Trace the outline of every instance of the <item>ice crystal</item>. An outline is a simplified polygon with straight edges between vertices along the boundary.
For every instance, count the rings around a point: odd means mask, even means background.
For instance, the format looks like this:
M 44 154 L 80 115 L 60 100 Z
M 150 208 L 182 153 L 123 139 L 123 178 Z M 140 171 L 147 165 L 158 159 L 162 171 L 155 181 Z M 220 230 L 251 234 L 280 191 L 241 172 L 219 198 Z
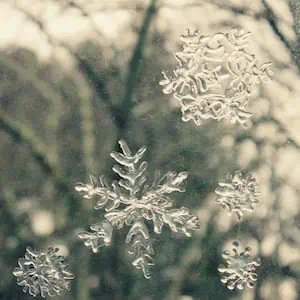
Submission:
M 258 199 L 257 184 L 256 179 L 249 173 L 244 175 L 241 171 L 237 171 L 233 174 L 229 174 L 226 181 L 218 182 L 219 186 L 216 190 L 217 197 L 216 201 L 220 203 L 222 208 L 229 211 L 230 214 L 235 212 L 238 218 L 238 219 L 242 219 L 244 211 L 253 211 L 255 205 L 259 203 Z
M 64 263 L 64 258 L 57 255 L 59 248 L 48 248 L 47 253 L 35 251 L 29 247 L 26 248 L 25 258 L 22 258 L 18 260 L 19 267 L 15 268 L 13 275 L 17 277 L 17 284 L 23 287 L 23 291 L 26 292 L 35 297 L 39 295 L 43 297 L 60 295 L 65 290 L 70 290 L 70 281 L 74 278 L 73 274 L 67 271 L 68 265 Z
M 238 123 L 247 128 L 249 119 L 252 114 L 246 111 L 250 97 L 255 85 L 262 81 L 266 82 L 271 77 L 272 73 L 269 62 L 263 64 L 258 66 L 254 55 L 247 50 L 249 33 L 235 28 L 228 33 L 220 33 L 210 36 L 201 35 L 198 30 L 193 32 L 189 30 L 179 38 L 183 43 L 182 50 L 174 55 L 177 61 L 177 66 L 171 75 L 164 71 L 162 72 L 164 79 L 160 81 L 160 85 L 164 86 L 162 91 L 166 94 L 173 93 L 175 97 L 179 102 L 181 106 L 182 116 L 183 121 L 193 120 L 197 126 L 201 125 L 205 120 L 210 119 L 220 120 L 225 119 L 229 120 L 233 124 Z
M 250 255 L 251 249 L 250 247 L 246 247 L 244 251 L 240 252 L 238 251 L 239 245 L 237 241 L 233 241 L 233 254 L 228 251 L 224 251 L 222 255 L 225 261 L 225 265 L 221 265 L 218 270 L 221 274 L 221 282 L 225 284 L 228 289 L 232 290 L 236 287 L 241 290 L 246 286 L 252 289 L 256 280 L 257 282 L 257 275 L 256 271 L 257 267 L 261 265 L 259 258 L 255 259 L 251 259 Z
M 113 228 L 121 229 L 126 225 L 130 227 L 125 240 L 129 245 L 129 252 L 134 257 L 132 263 L 134 267 L 141 270 L 146 278 L 150 278 L 150 267 L 154 265 L 153 258 L 154 252 L 149 234 L 148 223 L 152 221 L 154 228 L 154 233 L 160 234 L 164 224 L 168 225 L 173 232 L 183 232 L 187 237 L 191 236 L 191 231 L 199 228 L 198 218 L 190 213 L 188 209 L 184 207 L 178 208 L 173 208 L 173 202 L 169 195 L 174 192 L 185 192 L 183 184 L 187 176 L 186 172 L 175 173 L 169 172 L 162 176 L 156 171 L 152 185 L 146 184 L 146 180 L 147 162 L 141 161 L 146 150 L 144 146 L 133 155 L 125 141 L 119 141 L 122 153 L 112 152 L 111 157 L 119 164 L 112 167 L 113 171 L 122 179 L 113 182 L 110 186 L 102 175 L 99 179 L 93 176 L 90 177 L 91 182 L 87 184 L 80 183 L 74 188 L 79 192 L 84 193 L 84 198 L 90 199 L 94 195 L 97 200 L 94 208 L 97 210 L 105 208 L 104 220 L 94 225 L 90 226 L 91 232 L 83 232 L 79 233 L 79 238 L 84 240 L 84 244 L 88 247 L 92 248 L 92 252 L 98 252 L 101 247 L 110 245 L 111 243 Z

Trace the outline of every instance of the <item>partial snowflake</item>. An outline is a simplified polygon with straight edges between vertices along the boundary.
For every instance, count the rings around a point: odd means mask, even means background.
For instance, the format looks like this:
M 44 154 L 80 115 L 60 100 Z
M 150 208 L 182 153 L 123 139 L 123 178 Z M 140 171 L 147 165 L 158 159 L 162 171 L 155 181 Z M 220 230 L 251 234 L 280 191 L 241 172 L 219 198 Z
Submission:
M 152 245 L 148 228 L 148 222 L 153 223 L 155 233 L 160 234 L 164 224 L 168 225 L 173 232 L 181 232 L 190 237 L 191 231 L 199 229 L 199 225 L 198 218 L 190 213 L 188 209 L 184 207 L 178 208 L 173 208 L 173 202 L 169 195 L 174 192 L 185 192 L 183 184 L 188 174 L 184 172 L 179 173 L 169 172 L 162 176 L 156 171 L 152 185 L 146 184 L 146 180 L 147 162 L 141 161 L 146 150 L 144 146 L 133 155 L 125 141 L 118 141 L 123 153 L 112 152 L 111 156 L 118 164 L 113 167 L 113 171 L 122 179 L 113 182 L 110 186 L 102 175 L 99 179 L 91 175 L 91 182 L 87 184 L 80 183 L 74 188 L 79 192 L 83 193 L 85 198 L 89 199 L 94 196 L 98 199 L 94 207 L 97 210 L 105 208 L 104 220 L 94 225 L 90 226 L 91 232 L 83 232 L 79 233 L 79 238 L 83 239 L 86 246 L 91 248 L 93 252 L 98 252 L 101 247 L 110 245 L 114 228 L 121 229 L 126 225 L 130 227 L 126 237 L 126 243 L 130 244 L 129 248 L 129 252 L 134 257 L 132 263 L 135 268 L 142 270 L 145 278 L 150 278 L 150 267 L 154 265 L 153 259 L 154 251 Z
M 221 265 L 218 270 L 221 274 L 221 282 L 225 284 L 229 290 L 233 290 L 235 288 L 242 290 L 246 286 L 252 289 L 258 277 L 256 271 L 257 267 L 261 265 L 260 258 L 254 259 L 250 258 L 251 247 L 246 247 L 244 251 L 238 251 L 239 244 L 236 240 L 233 243 L 232 254 L 228 251 L 224 251 L 222 255 L 225 261 L 225 265 Z
M 219 121 L 223 119 L 228 119 L 233 124 L 238 123 L 245 127 L 249 126 L 249 118 L 253 115 L 246 111 L 250 98 L 255 86 L 261 81 L 267 82 L 272 75 L 269 61 L 258 67 L 254 54 L 247 52 L 249 32 L 245 32 L 234 28 L 228 33 L 218 33 L 212 36 L 205 36 L 200 34 L 197 30 L 193 32 L 188 30 L 180 38 L 183 43 L 182 50 L 174 55 L 177 61 L 177 67 L 170 76 L 166 71 L 162 72 L 164 79 L 160 81 L 160 85 L 164 86 L 163 91 L 166 95 L 172 93 L 181 105 L 182 117 L 183 121 L 193 120 L 197 126 L 201 125 L 206 119 L 214 119 Z
M 216 201 L 221 204 L 222 208 L 229 211 L 230 214 L 235 212 L 239 220 L 243 217 L 244 211 L 253 211 L 255 206 L 259 203 L 258 197 L 259 193 L 257 190 L 257 183 L 255 178 L 250 173 L 244 174 L 240 171 L 235 171 L 235 174 L 229 174 L 226 181 L 218 182 L 219 186 L 216 190 L 217 197 Z
M 71 280 L 74 279 L 74 275 L 68 271 L 68 265 L 64 263 L 64 258 L 57 255 L 59 248 L 48 248 L 47 253 L 36 251 L 27 246 L 26 250 L 25 257 L 18 260 L 19 267 L 15 268 L 13 275 L 17 277 L 17 284 L 23 287 L 23 291 L 26 292 L 35 297 L 39 295 L 43 297 L 61 295 L 62 292 L 70 289 Z

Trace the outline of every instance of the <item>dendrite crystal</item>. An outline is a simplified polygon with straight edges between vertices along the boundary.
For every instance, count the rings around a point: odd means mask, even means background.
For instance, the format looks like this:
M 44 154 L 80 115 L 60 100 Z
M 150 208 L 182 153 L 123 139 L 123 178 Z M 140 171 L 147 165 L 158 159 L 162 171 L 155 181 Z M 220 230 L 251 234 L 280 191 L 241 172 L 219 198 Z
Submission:
M 112 152 L 111 156 L 118 164 L 113 167 L 113 170 L 121 179 L 108 184 L 103 175 L 98 179 L 92 175 L 90 178 L 91 182 L 87 184 L 80 183 L 74 188 L 79 192 L 84 193 L 84 198 L 89 199 L 94 196 L 97 200 L 94 208 L 98 210 L 105 208 L 104 220 L 94 225 L 90 226 L 91 232 L 79 232 L 79 238 L 84 240 L 84 244 L 92 249 L 93 252 L 98 252 L 101 247 L 110 245 L 112 240 L 113 228 L 120 229 L 126 225 L 130 227 L 126 237 L 126 241 L 129 245 L 129 252 L 134 257 L 132 264 L 136 269 L 141 269 L 146 279 L 150 277 L 150 267 L 154 265 L 153 258 L 154 252 L 150 238 L 148 227 L 149 222 L 153 223 L 155 233 L 160 234 L 164 224 L 168 225 L 173 232 L 183 232 L 187 237 L 191 236 L 191 231 L 199 229 L 199 225 L 198 218 L 190 213 L 188 209 L 184 207 L 178 208 L 173 208 L 173 202 L 169 195 L 174 192 L 185 192 L 183 184 L 187 176 L 186 172 L 174 173 L 176 172 L 169 172 L 162 176 L 156 171 L 152 184 L 146 184 L 147 178 L 146 179 L 147 163 L 141 161 L 146 150 L 144 146 L 133 155 L 125 141 L 119 141 L 122 153 Z
M 225 265 L 221 265 L 218 270 L 221 274 L 221 282 L 225 284 L 229 290 L 233 290 L 236 286 L 240 291 L 246 286 L 253 289 L 254 284 L 257 280 L 257 275 L 256 271 L 257 267 L 261 265 L 260 259 L 251 259 L 250 255 L 251 249 L 250 247 L 246 247 L 244 251 L 238 252 L 239 244 L 236 240 L 233 243 L 232 254 L 228 251 L 224 251 L 222 255 L 225 261 Z
M 251 32 L 245 32 L 234 28 L 228 33 L 218 33 L 212 36 L 205 36 L 200 34 L 198 30 L 194 31 L 187 30 L 185 34 L 180 36 L 180 40 L 183 42 L 182 51 L 176 53 L 175 57 L 178 65 L 170 76 L 166 71 L 162 72 L 164 79 L 160 81 L 160 85 L 164 86 L 163 91 L 166 94 L 174 94 L 174 96 L 179 102 L 181 106 L 182 116 L 183 121 L 193 120 L 197 126 L 201 125 L 206 119 L 214 119 L 219 121 L 223 119 L 228 119 L 233 124 L 238 123 L 247 128 L 249 119 L 252 115 L 250 112 L 246 111 L 251 94 L 255 86 L 261 81 L 267 82 L 272 74 L 269 62 L 263 64 L 258 66 L 254 55 L 248 52 L 248 38 Z
M 235 212 L 238 218 L 238 219 L 242 219 L 244 211 L 253 211 L 255 206 L 259 202 L 258 200 L 257 183 L 255 178 L 249 173 L 245 175 L 241 171 L 237 171 L 233 174 L 229 174 L 226 181 L 218 182 L 219 186 L 216 190 L 217 197 L 216 201 L 220 203 L 222 208 L 229 211 L 230 214 Z
M 74 275 L 68 271 L 68 265 L 64 263 L 64 258 L 57 255 L 59 248 L 49 248 L 46 253 L 35 251 L 29 247 L 26 248 L 25 258 L 22 258 L 18 260 L 19 267 L 15 268 L 13 275 L 17 277 L 17 284 L 23 287 L 23 291 L 26 292 L 35 297 L 39 295 L 43 297 L 60 295 L 65 290 L 70 290 L 70 282 L 74 277 Z

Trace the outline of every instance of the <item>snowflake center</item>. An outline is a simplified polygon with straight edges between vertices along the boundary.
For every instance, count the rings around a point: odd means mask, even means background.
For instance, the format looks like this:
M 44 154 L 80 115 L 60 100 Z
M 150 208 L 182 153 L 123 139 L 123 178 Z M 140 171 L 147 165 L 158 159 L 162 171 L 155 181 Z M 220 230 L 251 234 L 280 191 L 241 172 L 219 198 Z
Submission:
M 248 260 L 244 258 L 240 257 L 239 257 L 235 259 L 234 259 L 233 263 L 231 265 L 232 269 L 238 270 L 242 270 L 246 268 L 248 264 Z

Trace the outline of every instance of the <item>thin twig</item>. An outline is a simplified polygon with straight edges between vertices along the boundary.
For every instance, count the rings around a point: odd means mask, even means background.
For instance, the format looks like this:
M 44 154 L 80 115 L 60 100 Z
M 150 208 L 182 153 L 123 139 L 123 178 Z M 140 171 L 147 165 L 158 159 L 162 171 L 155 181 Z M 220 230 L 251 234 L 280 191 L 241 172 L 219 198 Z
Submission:
M 92 15 L 81 6 L 73 1 L 71 0 L 69 0 L 68 3 L 67 7 L 71 7 L 75 8 L 80 11 L 80 12 L 84 17 L 88 18 L 89 21 L 92 26 L 93 26 L 94 30 L 97 34 L 99 38 L 103 38 L 103 34 L 99 31 L 96 22 L 94 20 L 93 15 Z
M 177 5 L 172 3 L 163 3 L 157 8 L 159 9 L 167 7 L 167 8 L 174 9 L 185 9 L 197 7 L 197 8 L 201 8 L 201 6 L 208 4 L 216 6 L 218 9 L 225 10 L 229 11 L 236 15 L 250 16 L 252 18 L 256 20 L 258 20 L 264 17 L 264 14 L 261 12 L 253 12 L 246 7 L 240 7 L 226 4 L 224 1 L 220 1 L 210 0 L 209 2 L 207 1 L 195 1 Z
M 46 27 L 43 22 L 30 13 L 26 10 L 18 6 L 14 6 L 14 8 L 21 12 L 32 22 L 37 26 L 47 39 L 50 44 L 54 46 L 59 47 L 65 50 L 70 56 L 75 58 L 78 64 L 83 75 L 81 79 L 81 83 L 85 83 L 86 87 L 91 83 L 98 96 L 104 101 L 105 107 L 110 114 L 118 121 L 118 117 L 115 113 L 115 109 L 111 102 L 111 97 L 106 87 L 106 83 L 95 73 L 90 65 L 77 53 L 67 44 L 54 37 L 48 32 Z
M 297 54 L 295 50 L 287 39 L 282 32 L 281 32 L 277 23 L 277 18 L 275 14 L 271 8 L 265 0 L 261 0 L 265 10 L 265 17 L 273 31 L 289 52 L 291 56 L 292 61 L 295 63 L 299 71 L 300 71 L 300 67 L 297 63 L 296 56 L 297 58 Z

